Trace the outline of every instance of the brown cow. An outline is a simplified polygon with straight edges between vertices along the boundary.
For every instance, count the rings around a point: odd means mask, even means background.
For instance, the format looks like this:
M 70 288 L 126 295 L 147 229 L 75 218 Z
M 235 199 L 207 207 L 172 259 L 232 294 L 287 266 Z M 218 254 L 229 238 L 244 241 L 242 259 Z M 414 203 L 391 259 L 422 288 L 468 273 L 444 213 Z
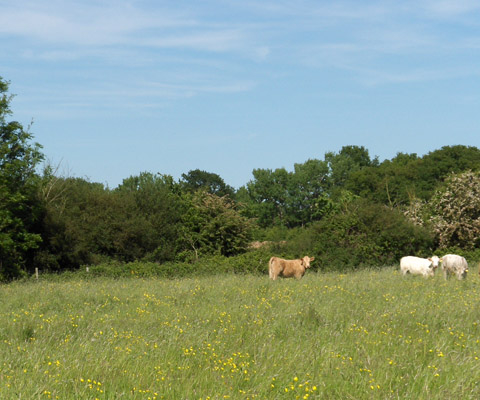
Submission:
M 275 280 L 279 275 L 283 275 L 283 277 L 294 277 L 298 279 L 302 278 L 307 268 L 310 268 L 310 262 L 314 261 L 314 257 L 305 256 L 301 259 L 291 260 L 287 260 L 276 257 L 271 257 L 269 264 L 269 275 L 270 279 Z

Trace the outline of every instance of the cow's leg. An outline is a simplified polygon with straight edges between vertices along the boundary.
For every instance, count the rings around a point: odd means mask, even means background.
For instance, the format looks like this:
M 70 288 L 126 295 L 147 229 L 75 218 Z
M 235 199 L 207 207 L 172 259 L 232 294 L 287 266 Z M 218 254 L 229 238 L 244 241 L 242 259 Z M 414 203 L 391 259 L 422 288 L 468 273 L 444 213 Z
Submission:
M 272 280 L 276 280 L 279 274 L 279 272 L 273 267 L 272 267 L 269 272 L 270 272 L 270 279 Z
M 295 272 L 294 276 L 297 280 L 302 278 L 304 274 L 300 272 Z

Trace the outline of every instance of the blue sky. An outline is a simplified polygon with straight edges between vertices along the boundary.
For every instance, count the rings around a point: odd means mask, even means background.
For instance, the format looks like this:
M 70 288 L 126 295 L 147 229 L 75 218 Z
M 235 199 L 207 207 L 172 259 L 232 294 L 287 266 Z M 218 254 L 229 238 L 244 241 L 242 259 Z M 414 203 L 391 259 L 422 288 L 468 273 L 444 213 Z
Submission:
M 272 0 L 141 1 L 0 0 L 0 75 L 11 82 L 13 118 L 27 126 L 33 118 L 32 132 L 52 164 L 61 163 L 62 173 L 117 187 L 123 179 L 144 171 L 168 174 L 179 180 L 182 174 L 196 168 L 219 174 L 227 183 L 237 188 L 251 180 L 253 168 L 287 168 L 312 158 L 323 159 L 327 151 L 337 152 L 345 145 L 366 146 L 371 156 L 389 160 L 399 152 L 425 154 L 443 146 L 460 144 L 480 147 L 480 0 L 348 1 Z

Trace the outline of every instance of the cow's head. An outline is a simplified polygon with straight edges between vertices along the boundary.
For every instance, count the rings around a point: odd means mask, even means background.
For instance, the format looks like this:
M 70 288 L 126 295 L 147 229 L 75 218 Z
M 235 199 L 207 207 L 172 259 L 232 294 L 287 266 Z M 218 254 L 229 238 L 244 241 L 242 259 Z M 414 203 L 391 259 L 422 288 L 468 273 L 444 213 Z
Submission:
M 315 258 L 314 257 L 304 256 L 301 260 L 302 265 L 306 268 L 306 269 L 311 267 L 310 262 L 314 261 Z
M 468 264 L 465 264 L 463 265 L 462 266 L 462 267 L 460 271 L 460 279 L 465 279 L 469 270 L 468 269 Z M 465 262 L 466 263 L 466 259 Z
M 442 258 L 441 260 L 437 255 L 436 257 L 435 255 L 430 258 L 427 259 L 432 262 L 431 267 L 434 271 L 437 267 L 438 268 L 440 262 L 442 262 Z

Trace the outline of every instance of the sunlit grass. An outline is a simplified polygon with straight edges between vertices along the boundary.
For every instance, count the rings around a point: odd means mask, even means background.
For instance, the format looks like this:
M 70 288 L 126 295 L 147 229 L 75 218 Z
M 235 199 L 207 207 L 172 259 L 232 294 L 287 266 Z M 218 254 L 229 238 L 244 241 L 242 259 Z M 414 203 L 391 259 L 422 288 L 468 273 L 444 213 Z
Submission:
M 279 399 L 372 399 L 476 399 L 480 397 L 480 341 L 479 278 L 473 270 L 466 281 L 403 277 L 394 269 L 383 270 L 367 270 L 346 274 L 319 274 L 309 272 L 301 281 L 282 279 L 271 283 L 267 277 L 225 275 L 206 278 L 175 280 L 145 279 L 102 279 L 85 281 L 16 283 L 0 287 L 0 399 Z

